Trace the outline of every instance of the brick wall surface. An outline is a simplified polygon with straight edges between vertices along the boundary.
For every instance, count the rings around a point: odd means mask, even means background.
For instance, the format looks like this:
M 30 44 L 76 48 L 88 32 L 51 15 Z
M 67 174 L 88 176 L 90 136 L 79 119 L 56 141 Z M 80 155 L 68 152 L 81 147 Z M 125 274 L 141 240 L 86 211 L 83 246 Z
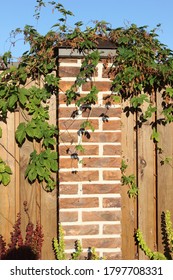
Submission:
M 109 259 L 121 259 L 121 208 L 120 185 L 121 171 L 120 173 L 121 157 L 121 105 L 115 104 L 108 108 L 105 105 L 105 101 L 104 97 L 110 93 L 110 81 L 106 76 L 103 70 L 103 62 L 99 63 L 92 81 L 84 85 L 78 90 L 81 96 L 86 95 L 90 90 L 92 84 L 96 85 L 99 90 L 97 104 L 95 104 L 92 110 L 87 110 L 83 112 L 73 104 L 66 107 L 64 91 L 68 89 L 74 82 L 81 64 L 81 58 L 61 58 L 59 66 L 59 74 L 61 78 L 60 86 L 61 90 L 59 94 L 59 127 L 60 131 L 59 138 L 59 165 L 60 169 L 59 174 L 59 211 L 60 215 L 59 219 L 63 227 L 65 234 L 66 249 L 70 254 L 74 249 L 74 241 L 78 239 L 81 242 L 85 253 L 89 247 L 95 247 L 97 252 L 100 256 Z M 77 133 L 82 123 L 89 118 L 94 128 L 94 132 L 88 130 L 89 134 L 81 136 Z M 74 147 L 79 144 L 83 144 L 84 152 L 77 152 Z M 103 114 L 107 116 L 105 122 L 102 118 Z M 76 152 L 79 154 L 77 159 L 73 156 Z

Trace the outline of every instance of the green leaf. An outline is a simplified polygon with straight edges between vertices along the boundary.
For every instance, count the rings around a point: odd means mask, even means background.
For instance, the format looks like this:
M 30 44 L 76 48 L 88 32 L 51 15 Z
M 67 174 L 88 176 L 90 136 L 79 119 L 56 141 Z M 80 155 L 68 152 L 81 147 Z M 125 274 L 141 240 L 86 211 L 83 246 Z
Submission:
M 43 164 L 49 171 L 51 168 L 51 162 L 49 160 L 45 159 L 43 160 Z
M 37 176 L 37 172 L 35 168 L 33 168 L 28 172 L 28 176 L 27 176 L 29 181 L 33 182 L 34 181 L 36 180 Z
M 43 146 L 47 147 L 51 145 L 54 146 L 56 144 L 55 139 L 51 138 L 45 138 L 43 142 Z
M 85 149 L 82 145 L 78 144 L 80 145 L 76 145 L 75 147 L 77 151 L 84 152 L 85 150 Z
M 115 103 L 119 103 L 121 101 L 121 97 L 117 95 L 113 95 L 115 96 L 112 96 L 112 98 Z
M 49 154 L 48 158 L 52 159 L 53 160 L 57 160 L 58 157 L 57 152 L 49 152 Z M 50 150 L 49 149 L 49 151 L 50 151 Z
M 3 173 L 2 176 L 2 183 L 5 187 L 6 186 L 10 183 L 10 175 L 7 173 Z
M 45 169 L 40 165 L 37 165 L 36 172 L 37 170 L 38 175 L 39 175 L 44 177 L 45 173 Z
M 5 164 L 6 163 L 2 162 L 0 164 L 0 173 L 6 172 L 5 171 Z
M 166 88 L 166 93 L 168 93 L 168 94 L 172 99 L 173 97 L 173 88 Z
M 32 138 L 34 138 L 35 134 L 35 129 L 29 125 L 28 125 L 25 130 L 25 131 L 27 135 L 28 136 Z
M 37 153 L 35 149 L 30 155 L 30 158 L 35 161 L 37 157 Z
M 39 139 L 43 138 L 43 132 L 42 131 L 39 127 L 34 130 L 34 134 L 37 139 Z
M 80 126 L 81 128 L 86 129 L 86 128 L 91 129 L 92 132 L 94 132 L 95 128 L 94 127 L 91 123 L 91 122 L 87 120 L 83 122 Z
M 26 124 L 24 123 L 20 123 L 16 131 L 15 135 L 17 142 L 21 145 L 24 141 L 26 137 L 26 130 L 25 132 L 26 128 Z
M 139 90 L 142 91 L 142 84 L 139 84 L 138 87 Z
M 159 138 L 159 133 L 157 132 L 155 128 L 153 128 L 152 135 L 151 134 L 151 139 L 152 139 L 157 142 L 159 142 L 160 136 Z
M 154 112 L 155 113 L 157 111 L 157 107 L 153 107 L 150 103 L 147 109 L 144 114 L 144 119 L 150 118 Z
M 8 62 L 9 60 L 12 56 L 10 51 L 6 52 L 5 52 L 2 57 L 2 59 L 6 66 L 8 65 Z
M 57 161 L 52 161 L 51 164 L 51 169 L 54 173 L 55 172 L 58 170 L 58 165 Z
M 24 88 L 20 88 L 22 89 L 19 89 L 19 94 L 18 95 L 19 101 L 23 106 L 27 103 L 28 97 L 27 99 L 28 91 L 28 90 Z
M 6 165 L 5 168 L 5 172 L 9 174 L 12 174 L 12 171 L 10 167 Z
M 45 77 L 45 81 L 50 87 L 50 85 L 57 86 L 58 86 L 59 82 L 59 77 L 58 79 L 55 75 L 51 74 L 49 74 Z M 50 66 L 48 64 L 47 66 L 48 70 Z
M 127 169 L 128 165 L 126 163 L 124 159 L 121 161 L 121 169 L 120 167 L 121 171 L 122 172 L 123 172 Z
M 131 105 L 135 108 L 136 108 L 141 105 L 145 102 L 148 102 L 149 104 L 149 100 L 147 95 L 145 94 L 140 94 L 142 95 L 132 97 L 130 101 Z
M 18 98 L 16 94 L 12 94 L 9 98 L 8 101 L 8 105 L 9 109 L 13 109 L 15 105 L 18 100 Z

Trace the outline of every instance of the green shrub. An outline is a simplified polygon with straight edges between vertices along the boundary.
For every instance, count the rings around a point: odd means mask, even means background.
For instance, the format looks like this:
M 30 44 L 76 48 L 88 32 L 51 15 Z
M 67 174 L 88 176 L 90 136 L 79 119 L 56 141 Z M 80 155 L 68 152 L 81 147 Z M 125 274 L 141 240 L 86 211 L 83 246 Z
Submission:
M 24 210 L 28 217 L 28 223 L 26 227 L 25 238 L 23 238 L 21 230 L 21 214 L 19 213 L 17 214 L 17 218 L 14 224 L 12 233 L 11 231 L 10 233 L 11 237 L 9 242 L 11 243 L 7 244 L 3 236 L 0 234 L 0 259 L 18 260 L 27 259 L 40 259 L 41 257 L 41 251 L 43 242 L 43 238 L 44 236 L 42 232 L 42 226 L 38 223 L 37 222 L 35 228 L 34 225 L 30 220 L 28 212 L 27 203 L 28 202 L 24 202 Z
M 53 249 L 55 254 L 55 258 L 58 260 L 66 260 L 68 259 L 65 252 L 65 246 L 64 235 L 64 231 L 61 224 L 59 226 L 59 241 L 57 238 L 53 238 Z M 83 249 L 80 241 L 78 240 L 77 239 L 74 245 L 76 251 L 71 254 L 71 260 L 78 260 L 82 257 L 81 254 L 83 253 Z M 93 246 L 91 249 L 90 247 L 88 254 L 85 258 L 85 260 L 100 260 L 100 258 L 96 252 L 95 248 Z
M 140 229 L 137 229 L 136 234 L 136 238 L 141 250 L 142 250 L 149 259 L 154 260 L 172 260 L 173 258 L 173 229 L 171 220 L 171 216 L 170 211 L 167 210 L 166 213 L 162 213 L 162 230 L 164 249 L 164 253 L 152 251 L 147 245 L 143 237 L 142 233 Z

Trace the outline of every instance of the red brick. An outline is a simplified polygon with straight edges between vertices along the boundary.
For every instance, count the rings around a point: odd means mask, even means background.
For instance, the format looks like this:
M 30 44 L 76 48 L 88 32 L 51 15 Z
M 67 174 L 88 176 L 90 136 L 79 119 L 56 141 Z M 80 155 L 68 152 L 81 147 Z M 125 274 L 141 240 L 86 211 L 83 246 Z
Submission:
M 76 183 L 75 185 L 71 184 L 71 185 L 69 184 L 67 185 L 60 185 L 59 190 L 60 194 L 67 194 L 65 195 L 77 194 L 78 192 L 78 186 Z
M 114 198 L 110 197 L 112 198 L 103 198 L 103 207 L 106 208 L 117 207 L 121 207 L 121 199 L 119 198 Z
M 67 102 L 67 98 L 65 94 L 66 93 L 62 93 L 60 92 L 58 96 L 58 100 L 59 104 L 66 104 Z M 71 104 L 75 104 L 76 102 L 82 98 L 86 97 L 87 95 L 87 93 L 80 93 L 80 95 L 76 95 L 76 99 L 72 100 L 71 103 Z M 97 100 L 96 99 L 95 104 L 98 104 L 98 97 Z
M 65 57 L 63 58 L 59 58 L 58 61 L 60 63 L 72 63 L 76 64 L 78 61 L 78 59 L 74 58 L 69 58 Z M 60 67 L 62 67 L 61 65 Z
M 60 66 L 59 69 L 59 77 L 67 77 L 67 78 L 71 77 L 75 77 L 79 74 L 80 70 L 80 67 L 78 66 L 70 66 L 66 65 L 68 66 Z M 94 77 L 98 76 L 98 71 L 99 70 L 95 69 L 93 76 Z
M 93 247 L 98 248 L 116 248 L 121 246 L 121 242 L 120 238 L 95 238 L 89 239 L 85 238 L 87 239 L 82 239 L 82 244 L 83 248 Z
M 67 99 L 66 101 L 66 95 L 63 93 L 59 93 L 58 98 L 59 105 L 60 104 L 66 104 Z
M 97 225 L 75 225 L 71 226 L 70 225 L 66 226 L 63 226 L 64 231 L 66 236 L 70 236 L 74 235 L 72 236 L 79 235 L 94 235 L 99 233 L 99 226 Z
M 69 77 L 67 78 L 72 77 L 76 77 L 78 74 L 80 70 L 80 67 L 72 66 L 60 66 L 59 69 L 59 77 Z
M 60 172 L 59 175 L 59 181 L 62 182 L 74 182 L 91 181 L 97 181 L 99 177 L 99 175 L 98 171 L 75 171 L 73 172 Z
M 121 232 L 121 228 L 120 224 L 115 224 L 117 225 L 113 224 L 105 224 L 107 225 L 103 225 L 103 234 L 120 234 Z
M 72 117 L 75 112 L 77 112 L 76 109 L 77 111 L 77 107 L 71 107 L 65 106 L 67 107 L 60 107 L 58 111 L 58 117 L 59 119 L 62 118 L 67 118 L 67 119 Z M 63 121 L 61 120 L 59 120 L 59 122 Z
M 94 158 L 88 157 L 90 158 L 83 158 L 82 163 L 83 163 L 83 167 L 99 167 L 97 168 L 106 167 L 120 167 L 121 165 L 121 160 L 120 158 L 106 157 L 98 158 Z
M 113 253 L 109 252 L 105 252 L 104 251 L 103 256 L 106 260 L 121 260 L 122 258 L 121 252 L 111 252 Z
M 89 208 L 98 207 L 99 205 L 99 203 L 98 198 L 60 198 L 59 202 L 60 208 L 60 209 L 73 208 Z
M 121 140 L 121 132 L 93 132 L 89 133 L 89 136 L 85 136 L 85 134 L 82 138 L 82 141 L 85 142 L 89 142 L 94 143 L 92 142 L 99 143 L 108 143 L 112 142 L 113 143 L 120 142 Z
M 83 91 L 89 91 L 91 90 L 92 86 L 96 86 L 96 88 L 100 91 L 110 91 L 111 87 L 111 82 L 107 81 L 96 81 L 98 82 L 91 81 L 93 82 L 88 82 L 83 85 L 82 88 Z
M 74 82 L 72 81 L 64 81 L 60 80 L 59 86 L 60 92 L 64 92 L 68 90 L 73 86 Z
M 59 168 L 77 168 L 78 166 L 78 161 L 77 159 L 73 159 L 69 157 L 67 158 L 60 158 L 59 161 Z
M 78 214 L 77 210 L 76 212 L 69 211 L 71 212 L 62 212 L 61 210 L 59 216 L 61 224 L 63 222 L 70 222 L 68 223 L 72 222 L 76 222 L 78 219 Z
M 59 136 L 59 142 L 62 143 L 69 143 L 73 144 L 71 143 L 76 143 L 78 139 L 78 137 L 77 133 L 67 132 L 61 132 Z
M 75 247 L 76 239 L 65 239 L 64 241 L 65 245 L 65 249 L 72 249 L 72 253 L 73 252 L 75 251 Z
M 121 171 L 119 170 L 110 170 L 112 171 L 105 170 L 107 171 L 103 171 L 103 180 L 113 180 L 111 181 L 116 180 L 120 180 L 121 178 Z
M 119 120 L 108 120 L 107 122 L 103 122 L 103 130 L 115 130 L 113 131 L 117 130 L 120 130 L 121 128 L 121 121 Z
M 120 191 L 120 185 L 118 184 L 83 184 L 82 189 L 83 187 L 83 194 L 105 194 L 110 193 L 108 194 L 115 193 L 119 193 Z
M 98 155 L 99 153 L 99 146 L 97 145 L 83 145 L 82 143 L 82 148 L 83 146 L 84 150 L 83 152 L 78 151 L 76 152 L 80 155 Z
M 82 219 L 84 222 L 87 221 L 119 221 L 121 216 L 121 215 L 120 211 L 110 211 L 106 210 L 104 211 L 95 211 L 85 212 L 85 210 L 82 214 Z
M 104 107 L 102 108 L 103 107 L 99 108 L 97 107 L 95 108 L 90 109 L 92 110 L 88 109 L 84 110 L 82 114 L 83 117 L 104 117 L 104 116 L 108 118 L 108 120 L 112 117 L 116 117 L 121 118 L 121 110 L 122 112 L 121 108 L 110 108 L 108 109 Z
M 59 147 L 59 155 L 70 155 L 77 152 L 78 155 L 98 155 L 99 151 L 99 149 L 98 145 L 82 145 L 82 146 L 84 149 L 83 153 L 82 151 L 78 151 L 76 150 L 74 145 L 62 145 L 60 146 Z
M 80 129 L 82 124 L 86 121 L 86 119 L 78 120 L 70 119 L 66 119 L 68 120 L 60 120 L 59 123 L 59 129 L 62 130 L 78 130 Z M 98 120 L 89 120 L 90 124 L 92 125 L 94 129 L 98 129 L 99 128 L 99 124 Z
M 122 149 L 121 144 L 117 145 L 104 145 L 103 148 L 103 155 L 121 155 Z
M 75 151 L 75 146 L 69 145 L 63 144 L 65 145 L 59 145 L 58 150 L 59 156 L 68 156 L 74 153 Z

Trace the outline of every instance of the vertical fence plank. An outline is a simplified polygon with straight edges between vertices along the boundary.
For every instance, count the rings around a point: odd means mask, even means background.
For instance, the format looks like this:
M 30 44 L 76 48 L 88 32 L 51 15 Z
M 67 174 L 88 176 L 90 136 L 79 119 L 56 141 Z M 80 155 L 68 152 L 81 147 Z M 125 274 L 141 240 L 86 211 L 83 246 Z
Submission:
M 16 192 L 15 199 L 16 211 L 16 215 L 21 211 L 20 204 L 20 153 L 19 149 L 14 137 L 15 148 L 15 180 L 15 194 Z M 20 119 L 20 115 L 19 111 L 16 111 L 14 117 L 14 136 L 15 138 L 15 132 L 19 124 Z
M 157 190 L 158 202 L 157 207 L 158 213 L 157 217 L 158 229 L 157 228 L 158 236 L 158 250 L 162 252 L 164 252 L 165 242 L 164 244 L 163 234 L 162 234 L 165 228 L 164 226 L 163 228 L 164 220 L 163 218 L 162 220 L 162 213 L 168 210 L 171 212 L 172 222 L 173 220 L 173 123 L 169 123 L 171 124 L 162 125 L 158 125 L 158 132 L 160 136 L 160 141 L 159 139 L 158 147 L 162 150 L 161 154 L 158 149 L 158 160 L 157 164 L 158 172 L 158 192 Z M 163 117 L 162 116 L 162 112 L 161 105 L 162 99 L 161 94 L 158 94 L 158 99 L 157 97 L 158 105 L 158 119 Z M 168 161 L 165 161 L 166 157 Z
M 137 133 L 138 137 L 137 141 L 138 151 L 138 164 L 137 168 L 138 172 L 137 176 L 138 178 L 138 186 L 139 190 L 138 201 L 138 227 L 142 232 L 145 240 L 147 244 L 152 250 L 156 250 L 156 175 L 155 152 L 155 145 L 150 137 L 152 133 L 152 129 L 150 123 L 156 119 L 154 117 L 143 123 L 141 127 L 139 127 Z M 139 259 L 147 259 L 147 258 L 139 248 Z M 146 109 L 144 105 L 143 110 Z
M 57 215 L 58 215 L 57 210 L 58 212 L 57 205 L 57 186 L 56 189 L 52 192 L 46 192 L 45 190 L 41 189 L 41 223 L 43 226 L 44 239 L 43 248 L 42 259 L 46 260 L 55 258 L 52 246 L 52 239 L 57 236 L 57 232 L 58 228 L 57 221 L 58 220 Z M 56 124 L 56 97 L 52 95 L 49 106 L 50 118 L 49 120 L 51 124 Z M 56 176 L 54 175 L 54 176 L 56 180 Z
M 11 177 L 11 181 L 9 185 L 5 186 L 1 185 L 0 188 L 0 202 L 1 200 L 0 207 L 0 234 L 2 234 L 5 238 L 7 243 L 9 242 L 10 236 L 10 232 L 12 231 L 12 227 L 16 219 L 16 203 L 15 198 L 16 194 L 15 187 L 15 151 L 14 130 L 14 114 L 12 113 L 8 113 L 7 119 L 7 123 L 6 124 L 2 122 L 1 121 L 0 125 L 3 131 L 2 139 L 1 137 L 0 142 L 0 156 L 10 167 L 13 173 Z
M 52 245 L 52 241 L 54 237 L 57 237 L 57 227 L 58 229 L 57 222 L 57 201 L 56 188 L 53 192 L 49 193 L 48 193 L 43 190 L 42 189 L 41 200 L 41 206 L 42 204 L 41 211 L 41 223 L 43 227 L 44 240 L 43 244 L 42 253 L 42 259 L 45 260 L 55 259 L 55 258 Z
M 128 260 L 137 258 L 137 247 L 135 244 L 134 233 L 137 226 L 137 211 L 136 213 L 137 207 L 137 200 L 134 198 L 129 198 L 127 193 L 129 188 L 128 186 L 122 186 L 121 196 L 122 198 L 122 259 Z M 131 114 L 127 117 L 123 111 L 122 116 L 122 157 L 126 162 L 128 166 L 126 172 L 127 176 L 132 174 L 136 175 L 136 133 L 134 129 L 135 125 L 135 115 Z M 123 104 L 123 108 L 129 107 L 129 102 L 127 101 Z

